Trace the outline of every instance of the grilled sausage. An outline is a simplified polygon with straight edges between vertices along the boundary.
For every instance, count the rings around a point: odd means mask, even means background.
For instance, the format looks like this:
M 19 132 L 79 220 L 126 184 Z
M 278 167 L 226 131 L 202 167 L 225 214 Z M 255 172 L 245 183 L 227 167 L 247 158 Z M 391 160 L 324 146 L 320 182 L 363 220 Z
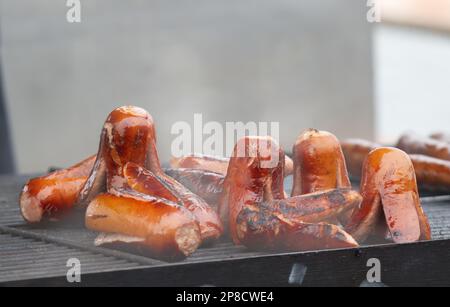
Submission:
M 411 154 L 410 157 L 413 163 L 416 175 L 417 181 L 420 187 L 428 191 L 442 193 L 450 193 L 450 161 L 435 158 L 422 155 Z
M 138 167 L 139 177 L 132 180 L 144 180 L 145 184 L 140 185 L 136 184 L 133 187 L 148 195 L 165 196 L 160 195 L 161 191 L 148 184 L 148 177 L 153 176 L 157 177 L 161 182 L 174 197 L 180 200 L 182 205 L 191 211 L 199 224 L 203 241 L 210 241 L 218 238 L 222 232 L 222 225 L 216 212 L 201 198 L 193 194 L 183 186 L 172 178 L 164 174 L 160 166 L 156 145 L 155 131 L 152 117 L 145 110 L 135 107 L 129 106 L 116 109 L 109 115 L 103 127 L 97 160 L 93 170 L 80 195 L 79 203 L 90 203 L 102 190 L 114 195 L 118 191 L 133 190 L 130 186 L 130 177 L 134 176 L 132 171 L 125 172 L 127 163 Z
M 409 154 L 410 158 L 414 166 L 417 182 L 422 189 L 429 191 L 443 193 L 450 193 L 450 161 L 435 158 L 416 154 Z M 371 151 L 382 146 L 378 144 L 363 140 L 355 139 L 342 141 L 342 146 L 350 172 L 351 176 L 355 178 L 360 178 L 364 161 Z
M 362 170 L 363 165 L 366 158 L 371 151 L 382 146 L 376 143 L 360 139 L 348 139 L 341 142 L 341 146 L 345 157 L 347 168 L 351 177 L 356 178 L 361 178 Z
M 95 156 L 92 156 L 77 164 L 69 168 L 55 171 L 47 175 L 32 179 L 27 182 L 23 188 L 20 197 L 19 202 L 22 215 L 25 220 L 30 223 L 40 222 L 44 216 L 51 218 L 60 218 L 63 214 L 68 212 L 75 204 L 79 193 L 86 181 L 88 176 L 94 165 Z
M 188 256 L 194 252 L 201 242 L 200 230 L 195 219 L 188 210 L 168 200 L 145 195 L 137 196 L 135 192 L 133 197 L 129 194 L 124 195 L 102 194 L 96 196 L 89 206 L 86 213 L 86 226 L 90 229 L 104 233 L 97 238 L 95 244 L 99 246 L 111 244 L 131 246 L 152 257 L 174 260 Z
M 292 196 L 307 194 L 330 189 L 339 188 L 347 188 L 351 186 L 347 171 L 345 160 L 339 141 L 334 135 L 328 132 L 309 129 L 300 135 L 293 148 L 294 158 L 294 183 L 292 192 Z
M 271 175 L 275 172 L 283 169 L 284 161 L 284 152 L 281 151 L 278 146 L 271 138 L 257 137 L 247 137 L 239 140 L 235 146 L 224 182 L 223 192 L 219 206 L 219 212 L 223 225 L 228 228 L 230 236 L 237 245 L 239 242 L 236 231 L 236 219 L 243 207 L 244 203 L 259 203 L 262 199 L 262 195 L 266 194 L 269 199 L 273 199 Z M 266 181 L 266 177 L 270 177 L 270 183 Z M 264 161 L 264 168 L 262 165 Z
M 408 155 L 399 149 L 393 148 L 378 148 L 371 152 L 366 159 L 363 170 L 363 176 L 361 184 L 361 192 L 363 200 L 359 208 L 354 211 L 346 230 L 359 241 L 364 241 L 383 217 L 383 212 L 385 218 L 384 227 L 388 229 L 393 241 L 397 243 L 415 242 L 421 240 L 427 240 L 431 238 L 430 228 L 427 218 L 422 209 L 417 188 L 416 179 L 413 165 Z
M 194 154 L 190 154 L 179 158 L 173 157 L 170 162 L 171 168 L 176 169 L 180 168 L 185 169 L 193 169 L 202 170 L 206 171 L 220 174 L 225 176 L 227 172 L 229 161 L 229 159 L 225 158 L 215 157 L 206 155 Z M 289 157 L 285 156 L 285 169 L 284 171 L 286 176 L 292 175 L 293 171 L 293 161 Z
M 180 168 L 178 169 L 164 169 L 165 173 L 179 182 L 189 190 L 203 199 L 212 207 L 217 211 L 219 202 L 223 191 L 223 185 L 225 177 L 221 174 L 197 169 L 186 169 Z
M 282 192 L 282 183 L 278 179 L 284 167 L 284 154 L 273 139 L 266 137 L 246 137 L 238 142 L 233 153 L 225 180 L 223 197 L 220 206 L 221 216 L 226 216 L 230 233 L 235 244 L 243 244 L 254 249 L 270 249 L 297 251 L 306 250 L 357 246 L 357 242 L 348 234 L 336 225 L 321 222 L 335 219 L 340 214 L 357 206 L 360 200 L 358 193 L 348 190 L 333 190 L 307 195 L 285 198 Z M 245 148 L 245 155 L 239 155 L 238 147 Z
M 450 144 L 442 141 L 435 140 L 430 138 L 422 137 L 416 134 L 411 133 L 407 133 L 400 138 L 396 147 L 410 154 L 420 154 L 440 159 L 446 160 L 450 160 Z
M 124 169 L 124 175 L 127 183 L 132 189 L 145 194 L 154 195 L 180 202 L 191 212 L 193 213 L 199 223 L 202 236 L 204 242 L 217 239 L 221 234 L 223 230 L 222 225 L 217 214 L 204 200 L 170 177 L 164 176 L 156 175 L 149 171 L 134 163 L 128 163 Z M 160 180 L 159 188 L 155 183 L 155 178 Z M 171 194 L 170 198 L 167 194 Z
M 191 154 L 186 156 L 178 157 L 171 157 L 170 164 L 171 168 L 176 169 L 186 169 L 203 170 L 216 173 L 221 174 L 225 176 L 228 168 L 229 159 L 206 155 L 196 154 Z
M 447 142 L 445 143 L 450 143 L 450 133 L 442 132 L 438 132 L 431 135 L 430 134 L 430 138 L 440 141 Z

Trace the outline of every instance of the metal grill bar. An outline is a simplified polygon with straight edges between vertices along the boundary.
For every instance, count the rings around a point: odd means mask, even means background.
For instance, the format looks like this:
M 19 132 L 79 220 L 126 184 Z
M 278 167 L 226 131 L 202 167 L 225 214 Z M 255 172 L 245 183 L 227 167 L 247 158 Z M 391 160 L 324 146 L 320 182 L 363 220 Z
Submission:
M 145 257 L 143 257 L 115 250 L 108 249 L 85 244 L 83 243 L 75 243 L 74 241 L 68 240 L 59 239 L 55 237 L 47 235 L 45 236 L 33 232 L 29 230 L 0 226 L 0 232 L 12 234 L 20 237 L 27 238 L 31 238 L 37 241 L 41 240 L 42 241 L 55 244 L 55 245 L 71 247 L 72 248 L 113 257 L 120 259 L 125 259 L 129 261 L 141 264 L 154 265 L 163 264 L 160 261 Z

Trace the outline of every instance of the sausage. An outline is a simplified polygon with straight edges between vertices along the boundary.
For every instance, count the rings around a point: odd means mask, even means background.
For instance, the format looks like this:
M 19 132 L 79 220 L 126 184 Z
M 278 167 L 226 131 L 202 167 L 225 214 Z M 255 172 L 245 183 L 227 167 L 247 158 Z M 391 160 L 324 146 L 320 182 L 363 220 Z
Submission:
M 88 204 L 100 193 L 106 192 L 112 194 L 118 191 L 130 191 L 130 178 L 134 173 L 127 167 L 128 162 L 134 168 L 138 167 L 139 177 L 134 179 L 146 181 L 144 185 L 135 184 L 133 187 L 148 195 L 155 195 L 161 197 L 161 191 L 148 184 L 148 177 L 153 176 L 157 177 L 160 181 L 175 198 L 180 199 L 180 203 L 190 211 L 199 224 L 203 242 L 217 239 L 222 234 L 222 225 L 216 212 L 202 199 L 188 190 L 172 178 L 164 174 L 160 166 L 156 145 L 156 136 L 152 117 L 143 109 L 131 106 L 125 106 L 117 109 L 110 113 L 102 130 L 99 150 L 94 168 L 80 193 L 79 204 Z
M 124 178 L 123 169 L 126 163 L 133 162 L 139 165 L 145 165 L 147 158 L 147 152 L 152 139 L 155 137 L 153 127 L 153 121 L 150 115 L 144 110 L 140 108 L 131 106 L 126 106 L 115 109 L 111 112 L 105 122 L 100 137 L 100 143 L 96 161 L 93 169 L 85 185 L 80 193 L 78 202 L 82 206 L 87 206 L 99 193 L 108 192 L 112 189 L 118 189 L 124 187 L 126 183 Z
M 440 141 L 447 142 L 445 143 L 450 143 L 450 133 L 442 132 L 438 132 L 430 135 L 430 138 Z
M 95 241 L 96 246 L 107 245 L 124 245 L 128 247 L 131 245 L 149 256 L 171 260 L 177 260 L 190 255 L 197 249 L 201 242 L 200 229 L 192 214 L 185 208 L 167 200 L 144 195 L 139 197 L 127 195 L 100 194 L 90 203 L 86 213 L 86 226 L 90 229 L 103 233 Z
M 219 238 L 223 231 L 222 225 L 217 214 L 204 200 L 170 177 L 157 175 L 134 163 L 129 162 L 125 166 L 124 171 L 124 175 L 127 183 L 132 189 L 142 193 L 167 198 L 173 201 L 181 202 L 189 211 L 193 213 L 199 223 L 203 241 L 211 241 Z M 161 182 L 155 184 L 155 179 L 157 179 Z
M 383 147 L 374 150 L 368 155 L 363 168 L 363 175 L 361 183 L 361 193 L 363 200 L 359 208 L 354 211 L 349 222 L 346 226 L 346 230 L 356 239 L 361 242 L 365 240 L 372 233 L 384 214 L 384 226 L 389 232 L 394 242 L 399 243 L 415 242 L 421 240 L 431 240 L 430 226 L 421 206 L 416 182 L 416 178 L 412 161 L 406 153 L 396 148 Z
M 182 168 L 173 168 L 164 170 L 166 174 L 173 178 L 194 193 L 202 198 L 216 210 L 218 210 L 219 204 L 224 187 L 225 176 L 219 173 L 217 173 L 200 169 Z M 274 185 L 279 187 L 282 186 L 284 178 L 284 170 L 280 168 L 276 176 L 274 176 Z M 278 195 L 284 195 L 284 189 L 275 189 L 272 191 L 277 191 Z
M 262 224 L 257 222 L 257 226 L 253 223 L 253 219 L 259 220 L 258 213 L 254 213 L 246 210 L 239 217 L 238 224 L 239 226 L 238 235 L 242 243 L 251 249 L 257 250 L 278 251 L 290 251 L 294 252 L 346 248 L 353 248 L 358 247 L 358 243 L 346 232 L 336 225 L 324 223 L 315 223 L 317 224 L 304 223 L 294 226 L 271 215 L 269 219 Z
M 435 158 L 423 155 L 413 154 L 409 154 L 410 158 L 414 166 L 417 181 L 419 187 L 428 191 L 443 193 L 450 193 L 450 161 Z M 372 150 L 382 147 L 382 145 L 363 140 L 354 139 L 342 141 L 342 146 L 350 172 L 351 176 L 355 178 L 360 178 L 363 165 L 365 159 Z
M 203 170 L 221 174 L 225 176 L 228 168 L 229 159 L 206 155 L 196 154 L 185 155 L 187 156 L 177 157 L 171 157 L 170 164 L 171 168 L 176 169 L 180 168 L 182 169 L 186 169 Z
M 195 194 L 203 199 L 212 207 L 217 211 L 219 202 L 223 191 L 223 185 L 225 176 L 221 174 L 197 169 L 185 169 L 181 168 L 175 169 L 165 169 L 164 172 L 169 176 L 173 178 Z
M 268 198 L 273 198 L 273 194 L 271 190 L 273 186 L 271 179 L 274 172 L 283 172 L 284 158 L 284 153 L 272 139 L 267 137 L 246 137 L 241 139 L 236 143 L 229 165 L 227 174 L 224 181 L 223 190 L 219 205 L 219 214 L 223 224 L 227 229 L 234 243 L 239 244 L 236 231 L 236 219 L 243 207 L 244 203 L 259 203 L 265 193 Z M 263 161 L 262 157 L 271 157 Z M 280 186 L 278 190 L 284 188 Z M 265 177 L 270 178 L 267 181 Z
M 269 137 L 247 137 L 239 140 L 232 155 L 224 186 L 224 193 L 219 209 L 221 216 L 226 215 L 230 234 L 235 244 L 243 244 L 253 249 L 266 250 L 280 250 L 295 251 L 358 246 L 357 242 L 347 233 L 338 226 L 324 222 L 334 219 L 341 214 L 356 207 L 361 200 L 359 194 L 348 189 L 323 191 L 312 194 L 286 198 L 282 192 L 282 183 L 278 179 L 284 167 L 284 153 L 273 139 Z M 238 155 L 238 147 L 245 148 L 246 156 Z
M 328 132 L 309 129 L 300 135 L 293 148 L 294 166 L 294 180 L 292 196 L 307 194 L 330 189 L 339 188 L 349 188 L 351 185 L 348 175 L 344 156 L 338 139 L 332 134 Z
M 372 142 L 360 139 L 348 139 L 341 142 L 341 146 L 344 154 L 348 171 L 351 177 L 356 178 L 361 178 L 362 172 L 362 167 L 366 158 L 371 151 L 375 149 L 384 146 Z
M 271 202 L 263 202 L 258 206 L 261 211 L 269 211 L 276 215 L 283 220 L 288 220 L 292 223 L 303 223 L 334 222 L 336 217 L 340 216 L 358 207 L 362 200 L 361 194 L 348 188 L 339 188 L 292 197 L 272 200 Z
M 30 223 L 36 223 L 41 221 L 44 216 L 54 219 L 62 217 L 62 215 L 69 212 L 76 202 L 79 192 L 85 183 L 90 172 L 94 164 L 95 156 L 92 156 L 79 163 L 66 169 L 58 170 L 47 175 L 29 180 L 24 186 L 19 198 L 19 202 L 22 215 L 25 220 Z
M 188 155 L 176 158 L 177 157 L 172 157 L 170 164 L 171 168 L 176 169 L 180 168 L 185 169 L 195 169 L 207 171 L 217 173 L 226 176 L 229 162 L 229 158 L 212 157 L 214 156 L 195 154 Z M 289 157 L 285 156 L 285 175 L 288 176 L 293 174 L 293 161 Z
M 407 133 L 400 138 L 396 147 L 410 154 L 420 154 L 440 159 L 446 160 L 450 160 L 450 143 L 448 143 L 425 137 L 422 137 L 416 134 L 411 133 Z
M 413 163 L 416 175 L 417 181 L 420 187 L 429 191 L 443 193 L 450 193 L 450 161 L 435 158 L 422 155 L 411 154 L 410 157 Z

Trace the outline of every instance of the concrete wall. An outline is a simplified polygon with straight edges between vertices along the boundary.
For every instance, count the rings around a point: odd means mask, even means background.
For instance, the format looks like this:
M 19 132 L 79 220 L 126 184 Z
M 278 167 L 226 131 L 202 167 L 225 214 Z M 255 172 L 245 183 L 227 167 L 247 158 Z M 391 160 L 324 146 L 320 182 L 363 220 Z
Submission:
M 193 113 L 202 113 L 204 121 L 280 121 L 281 143 L 289 150 L 300 131 L 309 126 L 330 130 L 341 136 L 373 137 L 373 124 L 371 38 L 370 24 L 366 22 L 366 1 L 342 0 L 182 0 L 178 1 L 98 0 L 82 1 L 82 23 L 67 24 L 65 1 L 43 0 L 1 0 L 0 18 L 2 35 L 1 58 L 4 64 L 6 96 L 19 172 L 43 171 L 50 165 L 69 165 L 96 151 L 101 126 L 107 114 L 116 106 L 131 104 L 142 106 L 151 112 L 156 121 L 160 153 L 167 159 L 173 137 L 169 130 L 175 121 L 193 121 Z

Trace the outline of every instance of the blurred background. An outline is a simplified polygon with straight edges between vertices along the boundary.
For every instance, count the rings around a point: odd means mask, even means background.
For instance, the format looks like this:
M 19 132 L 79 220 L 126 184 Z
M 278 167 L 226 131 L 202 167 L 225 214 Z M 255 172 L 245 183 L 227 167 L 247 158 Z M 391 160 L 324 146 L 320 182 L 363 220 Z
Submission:
M 32 173 L 45 171 L 49 166 L 68 166 L 97 151 L 100 130 L 108 113 L 117 106 L 131 104 L 143 107 L 153 115 L 156 123 L 159 150 L 163 160 L 168 160 L 172 141 L 171 127 L 175 122 L 184 121 L 193 124 L 194 113 L 202 113 L 204 122 L 213 121 L 273 121 L 280 122 L 280 141 L 288 152 L 299 133 L 306 128 L 313 127 L 331 131 L 341 138 L 361 137 L 391 144 L 404 130 L 414 130 L 424 134 L 450 129 L 448 118 L 450 106 L 450 0 L 214 0 L 99 0 L 81 1 L 81 23 L 68 23 L 66 1 L 42 0 L 0 0 L 0 146 L 0 172 Z M 369 22 L 368 17 L 380 13 L 381 22 Z

